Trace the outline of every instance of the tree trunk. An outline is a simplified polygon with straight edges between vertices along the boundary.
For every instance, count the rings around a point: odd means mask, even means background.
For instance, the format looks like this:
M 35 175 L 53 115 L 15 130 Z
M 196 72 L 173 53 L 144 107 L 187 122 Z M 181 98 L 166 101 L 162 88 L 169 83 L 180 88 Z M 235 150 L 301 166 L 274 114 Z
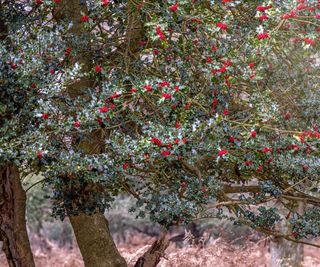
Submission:
M 164 232 L 159 239 L 155 241 L 152 245 L 144 254 L 144 255 L 139 258 L 134 266 L 135 267 L 156 267 L 164 255 L 165 251 L 168 247 L 170 242 L 167 232 Z
M 270 246 L 271 258 L 271 267 L 302 267 L 304 256 L 304 245 L 283 239 L 284 238 L 274 238 L 271 242 Z M 284 233 L 287 232 L 290 227 L 289 223 L 284 219 L 280 224 L 280 231 Z M 297 208 L 297 212 L 301 213 L 304 209 L 304 205 L 300 203 Z
M 6 255 L 8 263 L 10 267 L 33 267 L 35 266 L 31 249 L 26 228 L 25 209 L 26 211 L 26 194 L 21 185 L 20 177 L 18 168 L 12 164 L 8 163 L 0 167 L 0 242 L 2 242 L 2 249 Z M 1 43 L 9 46 L 8 33 L 8 26 L 2 13 L 3 5 L 0 3 L 0 37 Z
M 0 179 L 0 239 L 3 243 L 3 250 L 6 255 L 8 263 L 10 267 L 33 267 L 35 266 L 27 232 L 25 215 L 26 201 L 26 194 L 21 185 L 18 167 L 8 164 L 5 167 L 1 168 Z
M 271 267 L 302 267 L 303 257 L 304 257 L 303 248 L 303 244 L 293 243 L 295 242 L 288 241 L 282 238 L 277 238 L 272 241 L 271 246 Z
M 77 216 L 71 216 L 69 217 L 85 264 L 85 266 L 90 267 L 123 267 L 127 266 L 126 262 L 123 257 L 121 257 L 109 232 L 108 222 L 107 221 L 103 214 L 99 214 L 89 215 L 81 214 Z
M 115 245 L 109 230 L 107 221 L 103 214 L 99 214 L 88 215 L 81 213 L 77 216 L 69 216 L 84 262 L 86 267 L 117 267 L 128 266 L 123 258 L 122 258 Z M 73 41 L 65 39 L 72 45 L 78 47 L 74 47 L 77 51 L 77 61 L 81 64 L 83 72 L 87 72 L 93 68 L 93 55 L 90 51 L 90 39 L 89 37 L 91 33 L 86 30 L 80 19 L 83 14 L 88 15 L 86 1 L 74 0 L 63 0 L 53 11 L 53 16 L 57 21 L 66 20 L 72 23 L 72 27 L 68 30 Z M 88 154 L 97 154 L 101 153 L 104 147 L 104 141 L 100 131 L 86 133 L 91 138 L 83 138 L 80 142 L 79 147 Z M 68 85 L 66 89 L 68 94 L 71 98 L 80 97 L 86 97 L 83 92 L 94 86 L 94 80 L 84 77 Z M 131 29 L 128 33 L 129 44 L 126 44 L 127 51 L 131 51 L 130 47 L 138 45 L 140 39 L 130 32 L 132 31 L 137 32 L 134 26 L 138 24 L 138 18 L 130 17 Z M 77 45 L 73 42 L 77 40 Z
M 271 244 L 271 267 L 302 267 L 303 257 L 303 245 L 289 241 L 286 240 L 282 238 L 280 239 L 276 238 Z

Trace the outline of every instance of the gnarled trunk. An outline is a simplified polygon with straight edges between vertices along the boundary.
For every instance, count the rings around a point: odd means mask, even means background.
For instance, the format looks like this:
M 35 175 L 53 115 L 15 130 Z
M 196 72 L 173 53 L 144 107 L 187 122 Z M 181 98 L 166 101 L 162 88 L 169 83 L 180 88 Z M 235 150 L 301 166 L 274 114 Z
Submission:
M 108 222 L 107 221 L 103 214 L 99 214 L 89 215 L 81 214 L 77 216 L 71 216 L 69 217 L 82 255 L 85 265 L 89 267 L 123 267 L 127 266 L 126 261 L 122 258 L 117 249 L 109 232 Z
M 22 189 L 18 168 L 11 164 L 7 164 L 6 166 L 0 169 L 0 234 L 0 239 L 3 243 L 3 250 L 5 253 L 10 267 L 33 267 L 35 266 L 31 249 L 26 228 L 25 210 L 26 206 L 26 194 L 23 188 Z
M 159 239 L 155 241 L 149 249 L 145 252 L 143 256 L 140 257 L 134 266 L 135 267 L 156 267 L 164 255 L 165 251 L 168 247 L 170 242 L 167 232 L 164 232 Z

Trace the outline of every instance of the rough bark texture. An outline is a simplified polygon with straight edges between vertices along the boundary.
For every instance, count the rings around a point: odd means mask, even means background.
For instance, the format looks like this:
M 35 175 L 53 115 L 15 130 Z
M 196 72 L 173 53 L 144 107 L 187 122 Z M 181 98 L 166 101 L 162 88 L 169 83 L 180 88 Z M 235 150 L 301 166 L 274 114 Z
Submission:
M 1 168 L 0 179 L 0 239 L 3 243 L 3 250 L 5 253 L 10 267 L 33 267 L 35 266 L 26 228 L 25 212 L 26 204 L 26 194 L 21 185 L 18 168 L 8 163 L 5 167 Z
M 126 261 L 122 258 L 117 249 L 114 243 L 112 238 L 109 233 L 108 223 L 103 214 L 88 215 L 82 214 L 78 216 L 70 216 L 70 220 L 78 243 L 80 250 L 84 260 L 85 266 L 92 267 L 123 267 L 127 266 Z
M 159 263 L 161 259 L 164 255 L 165 251 L 169 245 L 170 242 L 167 234 L 165 233 L 158 239 L 160 240 L 155 241 L 153 244 L 144 255 L 140 257 L 134 266 L 135 267 L 155 267 Z

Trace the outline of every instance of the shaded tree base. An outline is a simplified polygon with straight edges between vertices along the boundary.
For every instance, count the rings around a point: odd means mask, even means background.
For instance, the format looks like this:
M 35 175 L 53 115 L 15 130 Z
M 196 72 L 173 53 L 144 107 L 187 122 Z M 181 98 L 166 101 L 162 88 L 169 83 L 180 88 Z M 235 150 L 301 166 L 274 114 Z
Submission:
M 21 185 L 18 167 L 8 164 L 1 168 L 0 179 L 0 239 L 3 243 L 3 250 L 6 255 L 9 267 L 33 267 L 35 266 L 26 228 L 25 210 L 26 206 L 26 194 Z

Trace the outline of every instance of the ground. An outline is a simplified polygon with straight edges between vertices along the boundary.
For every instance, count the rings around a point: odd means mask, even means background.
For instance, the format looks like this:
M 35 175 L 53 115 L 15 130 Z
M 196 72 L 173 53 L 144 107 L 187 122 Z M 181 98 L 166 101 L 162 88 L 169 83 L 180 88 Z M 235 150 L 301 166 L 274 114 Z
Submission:
M 268 249 L 268 239 L 262 239 L 256 243 L 250 242 L 245 243 L 242 247 L 232 245 L 221 238 L 214 240 L 204 248 L 194 247 L 177 248 L 174 244 L 170 245 L 165 256 L 158 266 L 161 267 L 210 267 L 214 266 L 227 267 L 265 267 L 269 266 L 270 256 Z M 60 248 L 52 244 L 50 251 L 43 251 L 39 248 L 33 248 L 37 267 L 84 267 L 78 248 Z M 137 235 L 131 238 L 127 245 L 119 245 L 120 252 L 126 259 L 130 267 L 132 267 L 136 261 L 147 249 L 154 239 Z M 308 246 L 305 246 L 305 258 L 303 266 L 308 267 L 320 267 L 320 256 L 319 249 Z M 0 253 L 0 267 L 8 267 L 5 260 L 3 253 Z

